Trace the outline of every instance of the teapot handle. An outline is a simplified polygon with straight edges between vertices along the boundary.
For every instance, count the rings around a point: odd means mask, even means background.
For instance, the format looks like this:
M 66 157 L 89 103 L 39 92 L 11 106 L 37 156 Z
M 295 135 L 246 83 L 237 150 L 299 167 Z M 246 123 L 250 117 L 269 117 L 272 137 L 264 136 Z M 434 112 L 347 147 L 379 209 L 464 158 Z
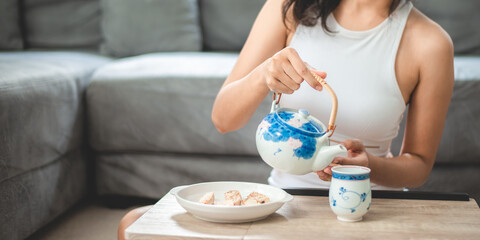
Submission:
M 332 89 L 327 83 L 325 83 L 327 82 L 314 72 L 312 70 L 311 72 L 314 77 L 328 92 L 331 96 L 332 100 L 332 109 L 331 113 L 328 127 L 327 131 L 331 131 L 330 135 L 328 136 L 330 137 L 332 136 L 336 127 L 335 123 L 337 114 L 338 104 L 337 96 L 336 95 Z M 281 93 L 277 93 L 275 91 L 273 95 L 273 100 L 272 104 L 271 111 L 272 112 L 279 108 L 279 102 L 281 97 Z M 277 96 L 278 94 L 278 98 L 277 100 Z
M 331 131 L 329 137 L 332 136 L 334 131 L 336 127 L 335 123 L 338 107 L 338 102 L 337 97 L 335 93 L 332 89 L 326 82 L 326 81 L 317 74 L 315 72 L 311 71 L 311 72 L 316 80 L 327 90 L 330 95 L 332 99 L 332 108 L 328 127 L 328 131 Z

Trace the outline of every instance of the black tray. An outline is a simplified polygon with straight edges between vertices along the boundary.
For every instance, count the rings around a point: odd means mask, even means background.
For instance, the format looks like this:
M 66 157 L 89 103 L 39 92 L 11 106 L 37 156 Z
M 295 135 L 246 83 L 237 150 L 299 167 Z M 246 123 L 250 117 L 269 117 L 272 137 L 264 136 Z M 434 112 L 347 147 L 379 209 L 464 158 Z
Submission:
M 378 190 L 372 190 L 372 198 L 397 199 L 407 199 L 430 200 L 436 200 L 459 201 L 470 201 L 470 196 L 466 193 L 452 193 L 434 192 L 412 191 L 400 191 Z M 283 189 L 290 194 L 294 195 L 315 196 L 328 196 L 330 190 L 326 189 L 300 189 L 288 188 L 290 189 Z

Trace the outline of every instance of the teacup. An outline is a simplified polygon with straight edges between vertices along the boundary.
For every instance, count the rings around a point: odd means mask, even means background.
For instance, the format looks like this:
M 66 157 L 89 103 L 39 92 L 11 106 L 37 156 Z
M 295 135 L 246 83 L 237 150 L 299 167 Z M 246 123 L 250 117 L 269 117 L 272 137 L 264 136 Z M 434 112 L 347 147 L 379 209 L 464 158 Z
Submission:
M 370 208 L 371 200 L 370 175 L 370 169 L 366 167 L 346 165 L 336 166 L 332 168 L 332 179 L 329 192 L 329 197 L 330 207 L 337 216 L 337 219 L 341 221 L 351 222 L 360 221 Z

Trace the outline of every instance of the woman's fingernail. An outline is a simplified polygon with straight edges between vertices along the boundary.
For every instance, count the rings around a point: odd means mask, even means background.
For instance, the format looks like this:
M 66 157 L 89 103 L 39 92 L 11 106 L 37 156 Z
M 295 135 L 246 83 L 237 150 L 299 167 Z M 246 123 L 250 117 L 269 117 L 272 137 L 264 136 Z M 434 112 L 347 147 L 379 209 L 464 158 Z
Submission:
M 323 90 L 323 87 L 321 85 L 317 85 L 319 86 L 316 86 L 316 90 L 321 91 Z

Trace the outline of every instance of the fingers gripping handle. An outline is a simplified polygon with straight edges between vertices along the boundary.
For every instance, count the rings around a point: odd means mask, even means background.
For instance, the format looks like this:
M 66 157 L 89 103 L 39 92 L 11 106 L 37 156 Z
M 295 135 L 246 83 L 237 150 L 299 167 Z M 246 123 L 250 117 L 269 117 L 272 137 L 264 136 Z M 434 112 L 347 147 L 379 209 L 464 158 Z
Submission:
M 317 74 L 315 72 L 311 71 L 311 72 L 314 77 L 328 92 L 331 96 L 332 100 L 332 108 L 328 127 L 327 131 L 331 132 L 329 136 L 329 137 L 332 136 L 334 131 L 336 127 L 335 123 L 338 107 L 338 102 L 337 97 L 333 90 L 332 89 L 326 82 L 326 81 Z M 281 97 L 281 93 L 274 93 L 273 96 L 273 101 L 272 105 L 271 112 L 275 111 L 279 106 L 279 102 Z

